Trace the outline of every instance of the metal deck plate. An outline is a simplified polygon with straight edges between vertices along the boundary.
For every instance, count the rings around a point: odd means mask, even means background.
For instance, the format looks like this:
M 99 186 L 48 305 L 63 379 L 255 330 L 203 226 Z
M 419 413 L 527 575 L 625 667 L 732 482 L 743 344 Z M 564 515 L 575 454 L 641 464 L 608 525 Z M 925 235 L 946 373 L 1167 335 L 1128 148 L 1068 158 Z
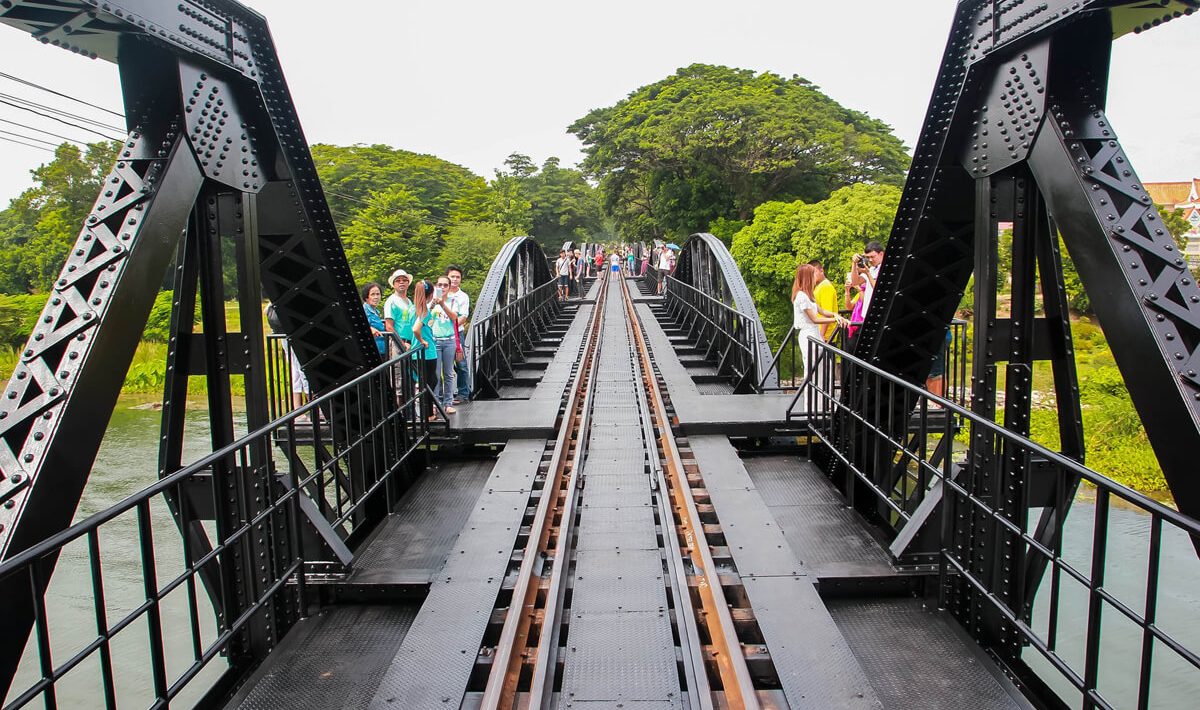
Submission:
M 567 641 L 561 698 L 565 707 L 574 707 L 572 703 L 580 701 L 608 701 L 613 708 L 616 702 L 639 701 L 653 701 L 669 703 L 672 708 L 682 707 L 674 652 L 664 653 L 662 649 L 674 649 L 670 623 L 665 613 L 651 611 L 601 614 L 572 614 Z
M 571 609 L 573 614 L 584 614 L 627 611 L 663 611 L 667 608 L 662 557 L 658 550 L 605 550 L 591 549 L 578 551 L 574 576 Z
M 790 707 L 794 709 L 874 709 L 882 707 L 863 669 L 814 588 L 810 578 L 798 577 L 743 578 L 743 583 Z M 910 671 L 921 673 L 919 655 L 911 659 Z
M 348 581 L 357 584 L 398 584 L 416 581 L 429 581 L 445 561 L 447 553 L 465 523 L 495 462 L 489 460 L 451 462 L 430 467 L 400 501 L 395 512 L 382 523 L 379 531 L 355 557 L 353 571 Z
M 647 304 L 637 304 L 636 308 L 644 328 L 648 345 L 652 351 L 655 363 L 666 384 L 678 418 L 678 425 L 685 435 L 771 435 L 787 429 L 795 429 L 797 424 L 786 420 L 786 411 L 792 399 L 792 394 L 776 393 L 753 395 L 737 395 L 703 394 L 692 376 L 697 370 L 683 366 L 673 345 Z M 805 404 L 800 401 L 797 412 L 802 412 Z
M 746 470 L 765 501 L 796 502 L 786 505 L 771 504 L 769 510 L 787 540 L 796 559 L 806 573 L 820 577 L 893 577 L 898 574 L 892 565 L 890 555 L 870 534 L 861 518 L 852 510 L 845 507 L 839 493 L 815 465 L 792 457 L 777 456 L 773 457 L 750 457 L 745 462 Z
M 349 605 L 332 608 L 299 623 L 264 664 L 239 691 L 226 707 L 244 710 L 276 710 L 280 708 L 360 708 L 366 705 L 416 616 L 416 604 L 388 606 Z
M 760 492 L 768 506 L 821 504 L 832 505 L 843 505 L 842 495 L 824 475 L 811 462 L 799 460 L 794 456 L 753 456 L 743 459 L 743 463 L 755 486 Z
M 871 676 L 873 685 L 887 708 L 919 707 L 930 710 L 1025 709 L 1032 707 L 984 654 L 955 627 L 956 623 L 948 614 L 927 608 L 918 598 L 894 598 L 890 599 L 837 599 L 828 602 L 828 608 L 861 664 Z
M 373 708 L 423 708 L 456 707 L 460 704 L 509 561 L 529 495 L 527 491 L 498 491 L 486 485 L 478 499 L 444 566 L 431 585 L 428 595 L 403 643 L 395 653 L 370 703 Z M 534 442 L 524 442 L 501 452 L 492 471 L 499 477 L 512 481 L 514 468 L 536 469 L 541 457 L 532 458 Z

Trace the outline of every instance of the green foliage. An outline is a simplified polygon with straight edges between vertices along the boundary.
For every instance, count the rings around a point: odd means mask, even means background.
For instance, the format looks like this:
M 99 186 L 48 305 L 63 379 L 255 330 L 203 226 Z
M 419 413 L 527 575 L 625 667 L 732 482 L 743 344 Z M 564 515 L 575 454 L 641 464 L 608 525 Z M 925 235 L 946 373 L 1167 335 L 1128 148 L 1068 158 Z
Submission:
M 173 291 L 162 291 L 157 294 L 149 315 L 143 335 L 143 340 L 158 343 L 165 343 L 169 338 L 170 321 L 173 303 Z
M 779 343 L 792 325 L 790 286 L 799 260 L 792 248 L 791 235 L 799 228 L 805 203 L 798 201 L 790 203 L 767 202 L 755 209 L 753 222 L 734 236 L 731 252 L 753 297 L 769 339 L 773 343 Z
M 369 194 L 364 208 L 358 212 L 342 233 L 342 239 L 352 275 L 357 282 L 374 281 L 385 283 L 392 270 L 403 268 L 417 279 L 432 275 L 441 246 L 436 228 L 423 222 L 430 215 L 420 204 L 416 196 L 402 186 L 398 185 Z
M 57 148 L 53 159 L 32 171 L 34 185 L 12 200 L 7 209 L 0 213 L 0 291 L 7 293 L 39 292 L 48 290 L 61 269 L 69 250 L 74 243 L 107 175 L 115 160 L 119 142 L 97 142 L 83 150 L 66 142 Z
M 448 220 L 453 203 L 471 190 L 485 188 L 485 181 L 466 168 L 430 155 L 420 154 L 383 145 L 336 146 L 318 143 L 311 147 L 311 152 L 334 219 L 340 229 L 344 229 L 366 205 L 372 193 L 384 192 L 401 185 L 428 214 L 431 223 L 443 224 Z
M 447 233 L 441 254 L 438 259 L 438 274 L 442 273 L 452 263 L 463 269 L 463 281 L 460 287 L 471 296 L 473 303 L 476 298 L 492 262 L 502 247 L 513 235 L 502 226 L 494 223 L 467 222 L 455 225 Z
M 1071 311 L 1077 314 L 1086 314 L 1091 312 L 1090 300 L 1084 287 L 1081 279 L 1066 249 L 1065 244 L 1060 236 L 1059 242 L 1062 259 L 1063 275 L 1068 304 Z
M 626 237 L 639 238 L 686 235 L 721 218 L 748 220 L 756 207 L 767 201 L 821 201 L 837 188 L 859 182 L 900 184 L 910 161 L 901 142 L 884 123 L 834 102 L 805 79 L 695 63 L 660 81 L 638 89 L 614 105 L 592 111 L 568 127 L 585 144 L 584 170 L 598 179 L 606 208 Z
M 1162 220 L 1163 225 L 1174 238 L 1178 249 L 1182 252 L 1187 247 L 1187 239 L 1186 234 L 1191 230 L 1192 226 L 1187 220 L 1183 209 L 1166 210 L 1162 205 L 1155 205 Z
M 46 303 L 46 295 L 0 295 L 0 345 L 7 346 L 13 348 L 24 345 L 40 314 Z
M 824 264 L 835 283 L 855 252 L 861 252 L 866 240 L 886 240 L 899 203 L 901 189 L 888 185 L 855 184 L 838 190 L 821 202 L 810 204 L 799 201 L 789 203 L 767 202 L 755 209 L 753 222 L 734 236 L 731 251 L 753 295 L 771 342 L 779 342 L 792 324 L 790 289 L 797 265 L 817 258 Z
M 792 248 L 802 261 L 819 259 L 833 275 L 849 268 L 853 254 L 860 253 L 867 242 L 875 239 L 886 244 L 900 200 L 901 189 L 891 185 L 875 185 L 858 183 L 835 191 L 825 200 L 804 207 L 801 220 L 792 236 Z
M 707 231 L 717 237 L 728 247 L 732 246 L 734 236 L 742 229 L 750 224 L 750 220 L 734 220 L 723 217 L 719 217 L 709 225 Z

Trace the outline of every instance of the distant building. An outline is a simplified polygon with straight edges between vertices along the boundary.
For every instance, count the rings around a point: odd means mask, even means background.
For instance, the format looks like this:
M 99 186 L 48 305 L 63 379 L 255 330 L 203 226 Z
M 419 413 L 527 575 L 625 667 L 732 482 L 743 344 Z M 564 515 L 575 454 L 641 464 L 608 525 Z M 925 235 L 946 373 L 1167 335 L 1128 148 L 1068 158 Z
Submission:
M 1166 182 L 1144 183 L 1144 187 L 1155 203 L 1168 210 L 1182 209 L 1186 220 L 1191 224 L 1191 229 L 1186 233 L 1187 243 L 1185 254 L 1191 267 L 1200 267 L 1200 178 L 1195 178 L 1184 182 Z

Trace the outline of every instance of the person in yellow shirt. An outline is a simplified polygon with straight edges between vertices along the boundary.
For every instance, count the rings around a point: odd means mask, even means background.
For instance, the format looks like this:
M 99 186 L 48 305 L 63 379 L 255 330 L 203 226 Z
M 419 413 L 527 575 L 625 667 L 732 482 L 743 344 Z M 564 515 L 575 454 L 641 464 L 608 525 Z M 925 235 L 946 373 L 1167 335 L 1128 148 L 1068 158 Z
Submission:
M 823 267 L 819 260 L 813 260 L 807 263 L 816 269 L 816 277 L 817 285 L 813 288 L 814 301 L 819 308 L 832 313 L 838 313 L 838 295 L 836 289 L 827 278 Z M 837 325 L 836 321 L 822 325 L 821 331 L 824 340 L 829 341 Z

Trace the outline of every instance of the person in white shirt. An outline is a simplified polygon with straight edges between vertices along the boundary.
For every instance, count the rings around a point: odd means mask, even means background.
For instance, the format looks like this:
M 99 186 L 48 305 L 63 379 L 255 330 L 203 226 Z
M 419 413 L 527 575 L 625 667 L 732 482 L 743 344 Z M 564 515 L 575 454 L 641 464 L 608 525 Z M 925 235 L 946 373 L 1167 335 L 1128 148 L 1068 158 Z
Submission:
M 620 256 L 615 251 L 610 254 L 610 279 L 618 278 L 620 274 Z
M 823 344 L 824 340 L 821 330 L 821 325 L 832 324 L 845 327 L 849 322 L 837 313 L 829 311 L 816 304 L 813 292 L 817 282 L 817 268 L 805 262 L 797 267 L 792 287 L 792 297 L 794 320 L 794 328 L 797 332 L 797 346 L 804 362 L 806 374 L 812 367 L 812 363 L 808 363 L 809 339 Z M 821 378 L 813 382 L 819 389 L 823 388 L 825 379 Z
M 456 355 L 454 370 L 456 383 L 455 404 L 460 404 L 469 401 L 471 392 L 471 387 L 469 366 L 465 357 L 466 336 L 470 310 L 470 296 L 460 288 L 463 274 L 460 266 L 453 264 L 447 267 L 446 274 L 450 282 L 450 289 L 445 299 L 447 304 L 457 316 L 458 342 L 462 356 Z
M 672 271 L 674 261 L 672 251 L 664 245 L 660 249 L 658 262 L 656 266 L 658 271 L 659 284 L 658 289 L 658 294 L 662 294 L 665 290 L 666 278 L 668 274 Z
M 559 258 L 557 259 L 555 268 L 558 281 L 557 291 L 559 300 L 565 302 L 568 298 L 571 274 L 571 260 L 567 255 L 566 250 L 560 250 Z

